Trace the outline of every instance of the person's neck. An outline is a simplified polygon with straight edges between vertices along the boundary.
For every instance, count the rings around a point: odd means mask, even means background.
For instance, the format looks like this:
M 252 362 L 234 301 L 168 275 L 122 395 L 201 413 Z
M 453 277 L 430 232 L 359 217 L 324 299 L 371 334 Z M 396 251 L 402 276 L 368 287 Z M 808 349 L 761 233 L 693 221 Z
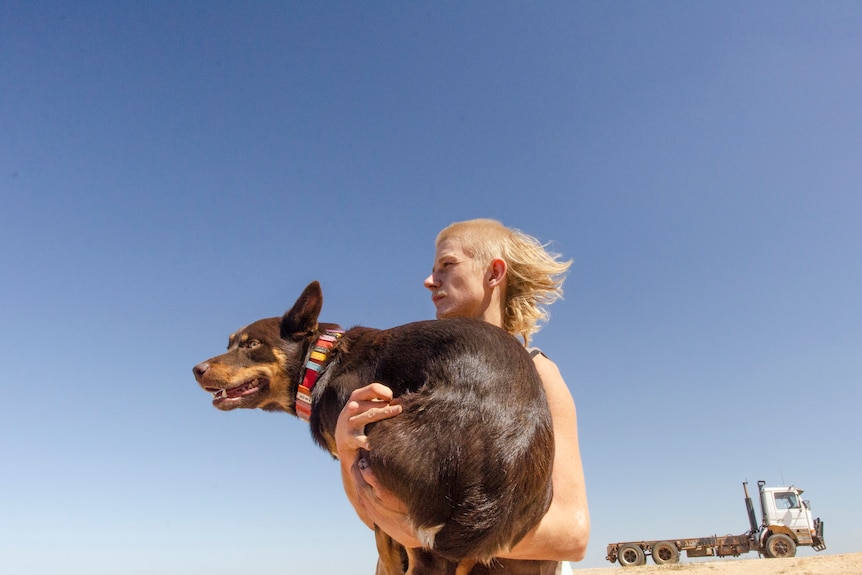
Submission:
M 478 318 L 498 327 L 503 328 L 504 307 L 500 297 L 500 290 L 494 289 L 490 295 L 490 300 Z

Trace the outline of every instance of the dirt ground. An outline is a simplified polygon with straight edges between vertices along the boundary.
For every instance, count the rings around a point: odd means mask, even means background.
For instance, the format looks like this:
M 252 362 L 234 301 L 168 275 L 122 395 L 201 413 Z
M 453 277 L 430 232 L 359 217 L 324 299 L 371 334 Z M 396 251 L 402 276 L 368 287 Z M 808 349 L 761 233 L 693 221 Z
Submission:
M 647 564 L 643 566 L 623 568 L 617 565 L 605 568 L 573 569 L 575 575 L 749 575 L 862 575 L 862 553 L 826 555 L 780 559 L 765 559 L 761 558 L 743 559 L 713 559 L 702 562 L 686 562 L 684 558 L 680 564 L 659 566 Z

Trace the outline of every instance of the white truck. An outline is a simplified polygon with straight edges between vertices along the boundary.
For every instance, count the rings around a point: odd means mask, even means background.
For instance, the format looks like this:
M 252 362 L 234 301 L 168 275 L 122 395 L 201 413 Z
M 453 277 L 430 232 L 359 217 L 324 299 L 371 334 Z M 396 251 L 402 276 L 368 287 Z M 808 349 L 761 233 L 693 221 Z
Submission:
M 643 565 L 646 561 L 646 556 L 651 555 L 656 564 L 678 563 L 681 551 L 685 551 L 688 557 L 723 556 L 737 556 L 755 550 L 762 556 L 773 558 L 795 556 L 797 546 L 811 546 L 816 552 L 826 549 L 823 533 L 824 525 L 820 518 L 812 519 L 809 502 L 801 499 L 802 490 L 793 486 L 785 487 L 766 487 L 764 481 L 758 481 L 762 519 L 762 523 L 758 525 L 747 482 L 743 482 L 745 501 L 751 529 L 743 535 L 733 535 L 692 538 L 623 542 L 609 544 L 607 548 L 607 559 L 611 562 L 618 562 L 625 567 Z

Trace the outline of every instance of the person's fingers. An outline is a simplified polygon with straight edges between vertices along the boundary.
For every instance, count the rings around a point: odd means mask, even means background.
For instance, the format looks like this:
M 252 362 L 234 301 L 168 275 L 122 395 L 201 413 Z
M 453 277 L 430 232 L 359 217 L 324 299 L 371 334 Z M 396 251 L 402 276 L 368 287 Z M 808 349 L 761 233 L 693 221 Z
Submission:
M 350 400 L 361 401 L 381 401 L 388 402 L 393 399 L 393 393 L 390 388 L 382 384 L 376 382 L 354 390 L 351 394 Z
M 386 419 L 401 413 L 402 409 L 402 405 L 395 403 L 384 403 L 381 401 L 374 401 L 372 402 L 366 402 L 358 403 L 354 409 L 350 409 L 351 414 L 350 421 L 352 425 L 363 426 L 369 423 Z

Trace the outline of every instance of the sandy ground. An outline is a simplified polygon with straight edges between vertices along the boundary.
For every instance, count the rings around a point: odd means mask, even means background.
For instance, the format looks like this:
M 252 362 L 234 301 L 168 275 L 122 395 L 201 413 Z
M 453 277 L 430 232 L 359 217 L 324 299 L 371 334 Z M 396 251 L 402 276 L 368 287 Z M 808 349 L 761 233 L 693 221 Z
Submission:
M 862 552 L 851 554 L 825 555 L 779 559 L 754 558 L 750 559 L 714 559 L 702 562 L 687 562 L 683 558 L 680 564 L 659 566 L 649 564 L 637 567 L 624 568 L 617 565 L 605 568 L 573 569 L 575 575 L 750 575 L 862 575 Z

